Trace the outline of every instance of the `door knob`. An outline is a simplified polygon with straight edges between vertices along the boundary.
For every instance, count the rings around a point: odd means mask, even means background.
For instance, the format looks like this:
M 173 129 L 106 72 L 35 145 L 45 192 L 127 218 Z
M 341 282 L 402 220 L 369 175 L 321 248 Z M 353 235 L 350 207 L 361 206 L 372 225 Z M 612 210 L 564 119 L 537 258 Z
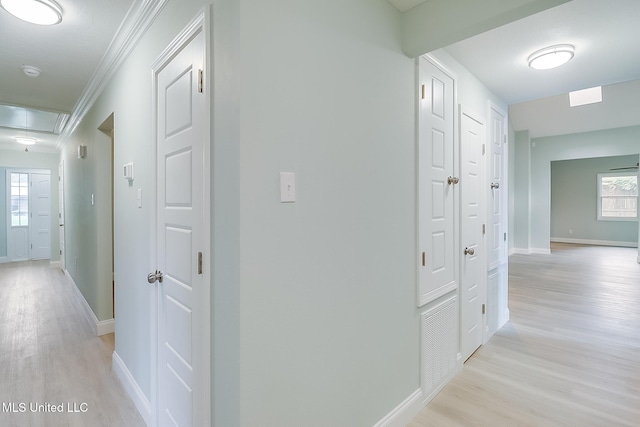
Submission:
M 492 189 L 498 189 L 499 187 L 499 183 L 492 183 L 491 186 Z
M 156 269 L 155 273 L 150 273 L 147 278 L 149 283 L 152 284 L 158 281 L 161 283 L 163 282 L 163 274 L 161 271 L 157 270 Z
M 466 255 L 474 255 L 475 252 L 473 248 L 465 248 L 464 253 Z
M 459 179 L 460 178 L 456 177 L 449 176 L 447 180 L 447 181 L 449 185 L 453 184 L 457 184 L 459 183 Z

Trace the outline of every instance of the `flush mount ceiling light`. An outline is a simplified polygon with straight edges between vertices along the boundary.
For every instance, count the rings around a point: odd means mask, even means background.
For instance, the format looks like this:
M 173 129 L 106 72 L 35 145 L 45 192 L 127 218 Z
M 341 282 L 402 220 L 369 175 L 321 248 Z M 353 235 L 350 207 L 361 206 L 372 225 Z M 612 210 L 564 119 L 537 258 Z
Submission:
M 551 69 L 565 64 L 573 58 L 575 51 L 575 46 L 567 44 L 558 45 L 552 46 L 536 51 L 528 57 L 528 64 L 531 69 L 542 70 Z
M 29 77 L 37 77 L 40 75 L 41 71 L 39 68 L 29 65 L 23 65 L 21 68 L 24 74 Z
M 62 22 L 62 9 L 54 0 L 0 0 L 0 5 L 11 14 L 24 21 L 40 25 L 53 25 Z
M 37 139 L 36 138 L 28 137 L 24 136 L 26 137 L 15 137 L 16 142 L 17 142 L 24 145 L 34 145 L 37 141 Z

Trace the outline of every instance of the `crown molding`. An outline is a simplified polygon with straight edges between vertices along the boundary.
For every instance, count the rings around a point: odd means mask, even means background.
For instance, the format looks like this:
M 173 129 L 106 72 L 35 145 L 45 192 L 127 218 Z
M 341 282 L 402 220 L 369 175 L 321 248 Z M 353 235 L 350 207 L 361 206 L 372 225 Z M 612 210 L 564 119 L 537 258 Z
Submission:
M 89 82 L 83 91 L 71 114 L 68 122 L 56 143 L 56 148 L 59 152 L 64 146 L 118 69 L 145 34 L 168 0 L 136 0 L 128 11 Z

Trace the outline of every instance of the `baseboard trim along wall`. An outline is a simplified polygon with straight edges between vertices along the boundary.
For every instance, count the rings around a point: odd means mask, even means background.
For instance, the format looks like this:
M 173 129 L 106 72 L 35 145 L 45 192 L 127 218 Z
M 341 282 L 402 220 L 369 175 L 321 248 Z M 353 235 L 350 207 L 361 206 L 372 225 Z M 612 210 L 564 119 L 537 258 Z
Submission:
M 116 376 L 122 383 L 128 395 L 131 399 L 144 420 L 147 426 L 152 426 L 152 414 L 150 401 L 146 397 L 122 360 L 114 350 L 112 356 L 112 369 Z
M 638 242 L 626 242 L 616 241 L 596 240 L 584 239 L 568 238 L 564 238 L 552 237 L 551 242 L 561 243 L 580 244 L 588 245 L 605 246 L 625 247 L 636 248 L 638 247 Z
M 9 262 L 9 261 L 8 257 L 0 257 L 0 263 L 5 263 Z
M 376 427 L 403 427 L 413 419 L 425 405 L 423 398 L 422 389 L 417 389 L 408 397 L 382 419 L 373 426 Z
M 59 261 L 50 261 L 50 267 L 53 268 L 61 268 L 61 262 Z
M 110 319 L 99 321 L 90 306 L 77 286 L 74 280 L 67 270 L 63 270 L 74 292 L 76 299 L 80 305 L 85 316 L 96 336 L 104 335 L 110 333 L 114 333 L 115 323 L 114 319 Z

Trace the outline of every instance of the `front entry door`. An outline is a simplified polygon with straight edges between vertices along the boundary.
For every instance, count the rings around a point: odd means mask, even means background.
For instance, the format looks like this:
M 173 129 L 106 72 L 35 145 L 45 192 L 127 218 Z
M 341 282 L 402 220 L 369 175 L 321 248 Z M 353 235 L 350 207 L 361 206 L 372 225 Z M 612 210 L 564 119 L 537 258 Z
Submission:
M 201 26 L 199 31 L 179 39 L 168 50 L 172 50 L 154 66 L 156 106 L 157 182 L 156 241 L 157 245 L 158 341 L 157 397 L 156 414 L 159 426 L 200 426 L 209 424 L 207 401 L 209 352 L 208 345 L 208 294 L 205 288 L 208 284 L 202 273 L 206 242 L 205 211 L 209 199 L 205 194 L 209 187 L 205 183 L 205 168 L 208 164 L 205 148 L 208 136 L 208 101 L 201 83 L 205 56 L 205 38 Z
M 51 206 L 51 199 L 50 195 L 51 189 L 51 178 L 50 174 L 40 174 L 32 173 L 30 176 L 31 185 L 30 204 L 30 210 L 31 254 L 31 259 L 51 259 L 51 220 L 50 216 Z
M 460 117 L 460 130 L 461 172 L 460 182 L 461 200 L 461 251 L 463 251 L 461 263 L 461 346 L 462 360 L 466 360 L 482 343 L 482 306 L 484 302 L 483 277 L 486 273 L 486 269 L 482 267 L 482 225 L 482 161 L 484 138 L 484 125 L 466 111 L 461 108 Z

